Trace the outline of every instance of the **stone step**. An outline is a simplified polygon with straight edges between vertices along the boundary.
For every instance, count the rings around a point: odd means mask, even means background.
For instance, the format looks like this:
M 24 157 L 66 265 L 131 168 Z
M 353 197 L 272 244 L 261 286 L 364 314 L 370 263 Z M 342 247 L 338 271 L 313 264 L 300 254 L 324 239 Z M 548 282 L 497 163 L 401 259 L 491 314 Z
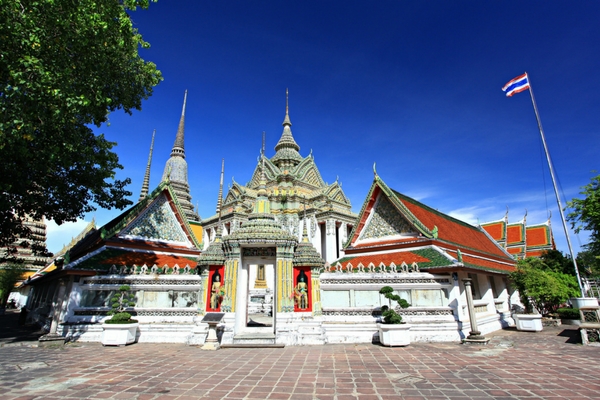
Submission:
M 233 344 L 225 344 L 220 347 L 284 347 L 284 345 L 280 345 L 276 344 L 276 337 L 274 333 L 270 332 L 244 332 L 233 336 Z

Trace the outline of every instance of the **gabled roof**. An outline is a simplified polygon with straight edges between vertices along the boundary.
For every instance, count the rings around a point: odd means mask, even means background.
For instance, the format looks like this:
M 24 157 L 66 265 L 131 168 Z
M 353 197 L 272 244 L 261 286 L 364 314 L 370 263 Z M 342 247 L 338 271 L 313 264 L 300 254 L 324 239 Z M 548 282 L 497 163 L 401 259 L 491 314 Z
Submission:
M 506 231 L 507 223 L 506 219 L 501 219 L 501 220 L 489 222 L 481 224 L 481 228 L 485 229 L 492 238 L 497 241 L 506 241 Z
M 150 259 L 157 258 L 189 257 L 194 258 L 199 254 L 200 245 L 179 204 L 169 182 L 164 181 L 148 196 L 97 230 L 93 231 L 72 247 L 65 257 L 65 267 L 79 267 L 82 263 L 86 263 L 108 249 L 119 249 L 119 254 L 123 260 L 114 260 L 113 264 L 123 265 L 129 262 L 124 259 L 131 260 L 135 259 L 138 264 L 145 258 L 148 262 L 141 263 L 150 265 L 154 263 Z M 109 253 L 100 256 L 104 260 Z
M 444 265 L 428 265 L 423 259 L 421 268 L 460 266 L 504 272 L 514 269 L 515 263 L 511 256 L 488 235 L 482 228 L 473 226 L 436 210 L 418 201 L 389 188 L 381 178 L 376 174 L 368 195 L 359 214 L 358 222 L 354 227 L 345 246 L 346 257 L 352 257 L 369 252 L 369 259 L 396 257 L 398 262 L 403 257 L 407 257 L 411 249 L 437 248 L 450 260 L 455 260 Z M 461 257 L 448 253 L 461 251 Z M 391 255 L 395 251 L 404 253 Z

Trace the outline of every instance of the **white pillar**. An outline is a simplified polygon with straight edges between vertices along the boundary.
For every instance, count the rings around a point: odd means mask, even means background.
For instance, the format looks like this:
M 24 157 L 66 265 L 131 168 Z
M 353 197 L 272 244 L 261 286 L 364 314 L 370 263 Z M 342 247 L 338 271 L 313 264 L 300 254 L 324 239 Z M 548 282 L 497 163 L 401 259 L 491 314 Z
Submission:
M 336 225 L 335 220 L 329 218 L 326 222 L 326 239 L 325 243 L 326 247 L 326 262 L 332 262 L 337 259 L 336 244 Z
M 236 288 L 235 317 L 235 322 L 234 335 L 242 331 L 246 328 L 247 310 L 247 291 L 249 279 L 249 264 L 239 264 Z

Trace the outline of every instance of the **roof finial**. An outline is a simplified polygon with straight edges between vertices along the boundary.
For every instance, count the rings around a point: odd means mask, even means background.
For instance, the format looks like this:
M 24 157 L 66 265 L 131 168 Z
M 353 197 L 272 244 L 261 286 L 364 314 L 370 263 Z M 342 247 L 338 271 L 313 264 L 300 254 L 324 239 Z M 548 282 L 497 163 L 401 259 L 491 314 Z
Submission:
M 139 202 L 140 201 L 148 195 L 149 185 L 150 174 L 151 162 L 153 153 L 153 149 L 155 137 L 156 130 L 154 129 L 152 137 L 151 145 L 148 160 L 144 178 L 142 187 L 138 201 Z
M 266 134 L 264 130 L 262 136 L 261 160 L 261 173 L 260 177 L 258 195 L 259 197 L 264 196 L 266 196 L 267 192 L 266 189 L 265 166 L 265 159 L 264 155 L 265 149 L 265 136 Z
M 292 124 L 289 117 L 289 92 L 287 88 L 286 89 L 286 112 L 283 124 L 281 125 L 286 126 L 291 126 Z
M 220 221 L 221 215 L 222 197 L 223 189 L 224 166 L 224 157 L 222 160 L 222 166 L 220 180 L 219 192 L 218 196 L 217 207 L 216 211 L 219 217 L 219 221 Z
M 221 222 L 222 210 L 221 212 L 222 206 L 223 181 L 224 175 L 224 157 L 222 160 L 222 165 L 220 179 L 219 191 L 217 204 L 217 208 L 218 220 L 216 236 L 215 241 L 220 242 L 222 234 L 222 226 Z
M 376 169 L 376 162 L 374 162 L 373 167 L 373 172 L 376 179 L 378 176 Z

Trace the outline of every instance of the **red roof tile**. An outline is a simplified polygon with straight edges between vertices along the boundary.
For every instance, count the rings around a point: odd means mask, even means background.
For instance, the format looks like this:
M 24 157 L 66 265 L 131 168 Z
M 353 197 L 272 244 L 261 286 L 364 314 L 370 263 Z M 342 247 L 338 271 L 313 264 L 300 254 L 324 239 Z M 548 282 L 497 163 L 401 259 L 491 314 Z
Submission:
M 527 227 L 526 234 L 527 232 L 526 241 L 528 247 L 533 246 L 537 246 L 550 245 L 549 231 L 549 227 L 545 225 L 540 226 Z
M 515 243 L 519 243 L 524 241 L 524 234 L 523 225 L 521 224 L 516 224 L 514 225 L 509 225 L 507 229 L 507 243 L 510 244 Z
M 505 230 L 505 226 L 504 222 L 500 221 L 498 222 L 492 223 L 484 225 L 482 225 L 482 228 L 486 230 L 489 235 L 495 240 L 497 241 L 505 239 L 504 238 Z
M 458 246 L 472 249 L 495 255 L 500 257 L 507 258 L 507 256 L 497 244 L 492 240 L 481 230 L 473 226 L 437 211 L 417 201 L 394 191 L 394 192 L 403 203 L 420 222 L 430 229 L 437 225 L 438 229 L 438 239 L 452 243 Z
M 516 268 L 515 264 L 510 265 L 492 260 L 478 258 L 467 255 L 463 255 L 463 263 L 469 266 L 480 267 L 484 269 L 488 269 L 499 270 L 509 272 L 513 272 Z

